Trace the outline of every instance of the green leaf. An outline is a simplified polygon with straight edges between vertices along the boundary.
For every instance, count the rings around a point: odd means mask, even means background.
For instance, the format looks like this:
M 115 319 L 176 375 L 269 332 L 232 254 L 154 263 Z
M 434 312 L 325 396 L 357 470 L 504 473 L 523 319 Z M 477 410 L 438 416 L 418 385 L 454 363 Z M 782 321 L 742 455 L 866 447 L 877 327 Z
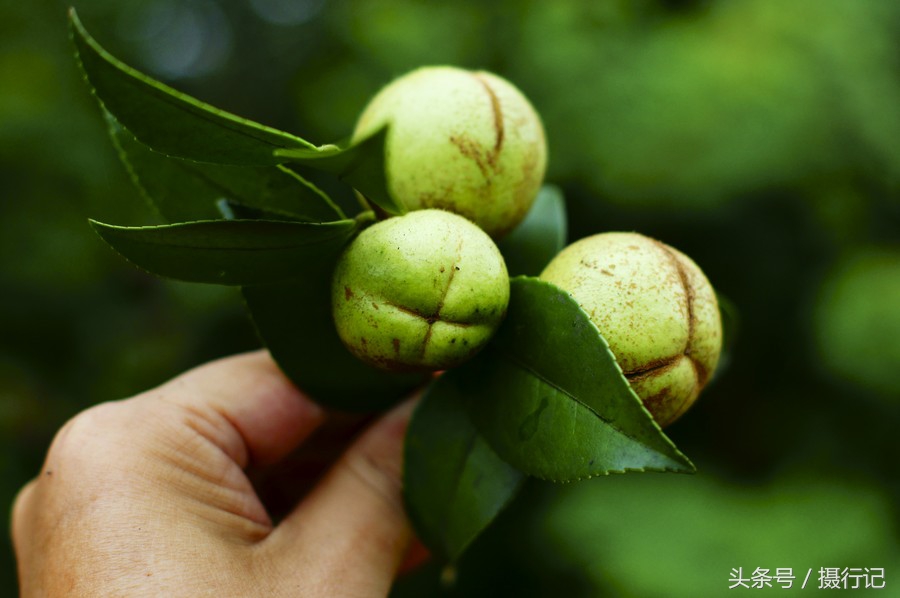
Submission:
M 405 209 L 389 195 L 385 171 L 385 141 L 388 128 L 382 128 L 371 136 L 352 145 L 338 146 L 323 146 L 315 150 L 303 149 L 276 150 L 275 155 L 295 164 L 312 168 L 335 174 L 358 191 L 369 201 L 388 214 L 397 215 L 404 213 Z
M 565 247 L 567 236 L 567 225 L 565 203 L 561 190 L 557 186 L 545 185 L 541 189 L 532 207 L 523 222 L 497 243 L 504 257 L 510 276 L 525 275 L 537 276 L 550 261 Z
M 393 216 L 404 211 L 389 195 L 385 178 L 384 157 L 384 129 L 357 144 L 316 146 L 294 135 L 233 115 L 171 88 L 125 64 L 108 53 L 89 35 L 72 9 L 70 13 L 70 28 L 80 64 L 88 82 L 105 110 L 143 144 L 160 153 L 196 162 L 248 166 L 269 166 L 290 162 L 338 175 L 381 209 Z
M 106 112 L 110 133 L 119 151 L 119 155 L 140 191 L 162 216 L 171 223 L 222 218 L 216 203 L 222 199 L 249 208 L 279 212 L 296 220 L 311 222 L 326 222 L 345 218 L 344 214 L 323 192 L 294 172 L 282 166 L 241 166 L 204 163 L 166 156 L 154 151 L 139 141 Z
M 331 279 L 335 258 L 301 264 L 301 276 L 296 282 L 244 287 L 242 292 L 260 337 L 286 375 L 317 402 L 328 408 L 353 411 L 374 411 L 384 409 L 426 382 L 428 376 L 420 374 L 394 374 L 375 369 L 361 362 L 345 348 L 336 332 L 331 313 Z
M 165 154 L 205 162 L 248 165 L 273 165 L 282 161 L 274 157 L 273 150 L 281 148 L 316 148 L 312 144 L 300 138 L 228 113 L 171 88 L 126 65 L 107 52 L 90 36 L 81 23 L 74 9 L 69 12 L 70 29 L 83 72 L 98 98 L 109 112 L 141 141 L 153 149 Z
M 617 472 L 634 471 L 694 472 L 694 466 L 663 433 L 629 386 L 604 339 L 585 313 L 568 294 L 549 283 L 532 278 L 521 277 L 512 281 L 510 302 L 506 319 L 490 347 L 490 354 L 476 361 L 477 371 L 469 375 L 466 391 L 473 420 L 501 458 L 530 475 L 552 481 L 570 481 Z
M 499 458 L 471 422 L 465 408 L 466 398 L 458 383 L 459 369 L 446 373 L 429 386 L 413 414 L 407 432 L 404 461 L 404 494 L 408 512 L 418 535 L 434 554 L 449 561 L 455 561 L 474 538 L 487 527 L 516 494 L 526 476 Z
M 296 216 L 298 215 L 275 209 L 250 206 L 229 199 L 221 198 L 215 202 L 215 204 L 222 218 L 226 220 L 262 220 L 277 221 L 304 222 L 304 220 Z
M 124 257 L 136 265 L 156 275 L 188 281 L 232 285 L 251 285 L 294 279 L 301 275 L 303 262 L 320 260 L 336 255 L 358 227 L 355 220 L 344 220 L 328 223 L 311 223 L 255 220 L 215 220 L 142 227 L 121 227 L 90 221 L 102 238 Z

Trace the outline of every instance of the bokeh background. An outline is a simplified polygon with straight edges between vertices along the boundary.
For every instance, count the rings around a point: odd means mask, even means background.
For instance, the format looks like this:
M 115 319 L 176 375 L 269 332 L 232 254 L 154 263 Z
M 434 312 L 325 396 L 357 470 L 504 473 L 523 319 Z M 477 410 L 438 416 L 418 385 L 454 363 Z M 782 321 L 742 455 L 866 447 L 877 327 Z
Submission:
M 441 588 L 439 571 L 430 566 L 397 584 L 396 596 L 712 596 L 727 593 L 732 570 L 792 568 L 796 586 L 813 570 L 806 592 L 814 592 L 820 568 L 884 568 L 888 595 L 900 585 L 900 4 L 883 0 L 378 0 L 73 0 L 87 28 L 112 52 L 142 70 L 220 107 L 322 144 L 346 137 L 367 98 L 390 79 L 417 65 L 443 63 L 493 70 L 517 83 L 545 118 L 551 157 L 548 179 L 566 191 L 572 240 L 602 230 L 640 230 L 692 255 L 739 314 L 738 331 L 719 376 L 691 412 L 668 431 L 699 468 L 697 476 L 630 474 L 569 485 L 532 484 L 459 564 L 455 585 Z M 55 429 L 76 412 L 97 402 L 132 395 L 209 358 L 258 346 L 237 295 L 230 289 L 159 281 L 130 268 L 92 235 L 86 217 L 127 225 L 156 222 L 127 179 L 109 141 L 98 109 L 78 75 L 67 36 L 64 3 L 55 0 L 1 1 L 0 12 L 0 504 L 7 510 L 17 489 L 36 472 Z M 0 594 L 14 595 L 16 584 L 11 548 L 2 543 Z

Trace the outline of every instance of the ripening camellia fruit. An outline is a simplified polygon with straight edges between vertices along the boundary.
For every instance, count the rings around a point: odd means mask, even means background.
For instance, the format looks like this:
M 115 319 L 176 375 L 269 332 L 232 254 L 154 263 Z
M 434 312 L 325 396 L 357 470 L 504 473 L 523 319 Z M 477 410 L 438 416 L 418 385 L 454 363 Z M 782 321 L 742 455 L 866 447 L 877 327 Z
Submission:
M 446 66 L 421 67 L 395 80 L 380 91 L 370 102 L 359 117 L 353 136 L 356 142 L 389 124 L 386 145 L 386 172 L 389 191 L 394 199 L 407 210 L 439 208 L 463 215 L 496 239 L 511 230 L 522 220 L 535 200 L 544 176 L 547 154 L 544 131 L 538 114 L 519 90 L 503 78 L 484 71 L 472 71 Z
M 388 371 L 439 370 L 459 365 L 471 357 L 488 342 L 504 317 L 509 299 L 509 279 L 503 258 L 491 238 L 478 227 L 461 216 L 440 210 L 428 209 L 381 221 L 364 230 L 349 246 L 339 259 L 332 282 L 332 309 L 338 334 L 347 348 L 363 361 Z
M 691 259 L 668 245 L 636 233 L 603 233 L 580 240 L 567 247 L 545 268 L 540 277 L 566 291 L 578 302 L 604 337 L 633 389 L 659 424 L 664 427 L 676 420 L 691 406 L 714 372 L 721 351 L 722 327 L 716 296 L 707 278 Z

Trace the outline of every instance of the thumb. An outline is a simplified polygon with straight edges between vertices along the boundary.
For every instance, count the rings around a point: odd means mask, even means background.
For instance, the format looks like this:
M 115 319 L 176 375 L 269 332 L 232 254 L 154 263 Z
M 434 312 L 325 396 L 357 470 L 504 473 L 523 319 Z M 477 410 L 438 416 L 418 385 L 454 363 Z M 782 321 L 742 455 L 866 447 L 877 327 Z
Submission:
M 313 595 L 368 596 L 387 595 L 413 536 L 410 524 L 405 514 L 402 496 L 402 469 L 403 439 L 415 401 L 411 400 L 398 406 L 378 420 L 357 439 L 317 486 L 273 532 L 263 543 L 287 588 L 308 587 L 312 579 L 319 585 Z

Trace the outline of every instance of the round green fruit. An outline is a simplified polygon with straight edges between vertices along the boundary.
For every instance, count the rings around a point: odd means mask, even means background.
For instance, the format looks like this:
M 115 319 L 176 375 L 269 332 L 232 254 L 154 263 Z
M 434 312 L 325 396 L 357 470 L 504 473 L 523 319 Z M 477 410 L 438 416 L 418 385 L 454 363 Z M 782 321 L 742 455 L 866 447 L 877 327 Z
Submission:
M 471 71 L 444 66 L 419 68 L 395 80 L 380 91 L 365 108 L 358 121 L 353 136 L 354 141 L 365 138 L 386 125 L 390 125 L 386 142 L 386 172 L 389 191 L 395 200 L 409 210 L 437 208 L 460 214 L 478 225 L 496 239 L 516 226 L 528 212 L 536 197 L 544 177 L 547 154 L 544 131 L 538 114 L 519 90 L 506 80 L 485 71 Z
M 347 348 L 361 360 L 385 370 L 396 371 L 447 369 L 465 362 L 487 343 L 504 317 L 509 299 L 509 279 L 503 258 L 493 241 L 479 227 L 460 216 L 441 210 L 421 210 L 378 222 L 365 230 L 350 244 L 338 261 L 332 284 L 332 308 L 338 334 Z
M 706 277 L 691 259 L 668 245 L 636 233 L 604 233 L 585 238 L 567 247 L 543 271 L 540 277 L 568 292 L 585 311 L 607 341 L 612 352 L 633 389 L 659 424 L 664 427 L 676 420 L 692 405 L 714 371 L 721 351 L 722 327 L 716 296 Z

